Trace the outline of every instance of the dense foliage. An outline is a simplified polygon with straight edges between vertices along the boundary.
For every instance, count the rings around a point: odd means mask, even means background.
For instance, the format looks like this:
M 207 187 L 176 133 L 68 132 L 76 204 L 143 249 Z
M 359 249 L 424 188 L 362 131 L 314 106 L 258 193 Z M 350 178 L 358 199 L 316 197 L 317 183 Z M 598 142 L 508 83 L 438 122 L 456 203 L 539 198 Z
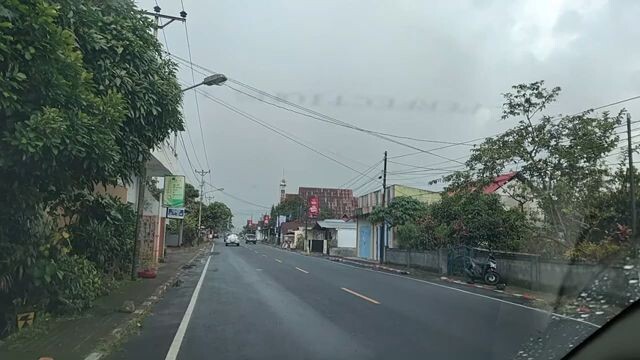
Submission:
M 154 147 L 161 143 L 170 133 L 182 129 L 180 88 L 176 78 L 176 65 L 163 57 L 160 45 L 150 31 L 153 24 L 128 0 L 85 1 L 77 0 L 7 0 L 0 3 L 0 150 L 0 270 L 0 308 L 3 316 L 23 305 L 40 306 L 47 309 L 78 310 L 88 305 L 101 292 L 101 277 L 115 275 L 126 267 L 133 237 L 131 231 L 132 209 L 107 198 L 94 197 L 90 194 L 98 184 L 115 184 L 139 173 Z
M 185 244 L 194 245 L 200 241 L 197 228 L 200 209 L 199 192 L 194 186 L 186 182 L 185 187 L 185 206 L 187 213 L 184 219 L 183 230 L 183 239 Z M 202 211 L 201 226 L 203 226 L 205 231 L 222 232 L 228 231 L 231 227 L 232 213 L 226 204 L 217 201 L 210 204 L 202 204 Z M 168 226 L 169 231 L 175 233 L 179 232 L 179 222 L 173 219 Z
M 123 203 L 118 199 L 110 196 L 96 195 L 85 191 L 64 199 L 62 206 L 64 217 L 69 223 L 66 229 L 70 236 L 71 253 L 83 256 L 95 264 L 100 271 L 111 276 L 121 277 L 130 270 L 132 252 L 135 235 L 136 214 L 131 205 Z
M 488 195 L 478 192 L 461 192 L 451 195 L 444 195 L 440 201 L 428 206 L 416 220 L 398 226 L 398 239 L 400 246 L 405 248 L 430 249 L 459 245 L 463 245 L 509 251 L 519 250 L 521 246 L 530 235 L 530 225 L 524 214 L 516 209 L 506 209 L 497 195 Z
M 389 227 L 392 227 L 404 224 L 410 222 L 414 222 L 424 214 L 426 210 L 426 205 L 413 197 L 404 196 L 400 196 L 393 199 L 385 208 L 377 207 L 373 210 L 370 216 L 370 220 L 372 223 L 379 224 L 386 222 Z
M 616 134 L 616 129 L 621 123 L 624 111 L 612 116 L 606 112 L 598 116 L 589 111 L 567 116 L 553 117 L 539 114 L 548 106 L 556 100 L 561 88 L 546 89 L 542 80 L 534 83 L 513 86 L 513 93 L 504 94 L 503 121 L 517 120 L 516 125 L 496 137 L 488 138 L 472 151 L 472 155 L 466 164 L 468 168 L 466 180 L 485 181 L 507 171 L 516 166 L 527 182 L 513 195 L 522 203 L 535 203 L 540 211 L 539 218 L 544 220 L 545 231 L 541 234 L 569 247 L 581 241 L 584 230 L 590 227 L 585 221 L 595 196 L 603 191 L 612 172 L 606 163 L 607 156 L 616 148 L 619 138 Z M 452 183 L 449 190 L 468 186 L 467 181 Z

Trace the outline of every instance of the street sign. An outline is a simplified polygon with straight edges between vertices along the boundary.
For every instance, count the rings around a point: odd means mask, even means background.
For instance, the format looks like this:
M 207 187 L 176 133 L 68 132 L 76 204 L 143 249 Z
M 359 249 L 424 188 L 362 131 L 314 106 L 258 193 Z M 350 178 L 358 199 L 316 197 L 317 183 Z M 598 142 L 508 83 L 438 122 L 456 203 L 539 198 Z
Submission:
M 185 176 L 165 176 L 164 179 L 163 207 L 183 208 L 185 206 L 184 202 L 185 190 Z
M 32 326 L 35 319 L 35 312 L 27 312 L 25 313 L 17 314 L 17 327 L 19 331 L 23 328 L 27 327 Z
M 319 200 L 318 196 L 313 196 L 309 197 L 308 202 L 309 206 L 308 213 L 308 217 L 310 218 L 314 218 L 318 217 L 319 213 Z
M 167 210 L 166 217 L 172 219 L 183 219 L 185 215 L 185 208 L 176 208 L 168 207 Z
M 270 221 L 270 216 L 268 215 L 264 215 L 263 219 L 264 225 L 268 225 Z

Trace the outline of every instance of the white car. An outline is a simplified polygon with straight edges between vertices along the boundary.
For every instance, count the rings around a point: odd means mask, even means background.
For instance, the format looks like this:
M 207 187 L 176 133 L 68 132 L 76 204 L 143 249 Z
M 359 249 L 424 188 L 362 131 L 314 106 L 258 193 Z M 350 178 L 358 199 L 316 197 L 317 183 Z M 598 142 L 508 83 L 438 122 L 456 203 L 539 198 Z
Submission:
M 240 245 L 240 241 L 237 235 L 235 234 L 229 234 L 225 239 L 225 246 L 233 245 L 238 246 Z

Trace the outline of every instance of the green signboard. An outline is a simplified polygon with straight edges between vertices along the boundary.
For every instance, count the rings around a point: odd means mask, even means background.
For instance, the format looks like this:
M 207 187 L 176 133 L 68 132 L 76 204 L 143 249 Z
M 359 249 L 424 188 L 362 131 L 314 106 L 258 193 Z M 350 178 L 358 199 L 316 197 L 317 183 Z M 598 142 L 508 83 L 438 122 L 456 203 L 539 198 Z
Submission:
M 164 176 L 164 182 L 163 205 L 165 207 L 180 208 L 185 206 L 184 202 L 185 188 L 185 176 Z

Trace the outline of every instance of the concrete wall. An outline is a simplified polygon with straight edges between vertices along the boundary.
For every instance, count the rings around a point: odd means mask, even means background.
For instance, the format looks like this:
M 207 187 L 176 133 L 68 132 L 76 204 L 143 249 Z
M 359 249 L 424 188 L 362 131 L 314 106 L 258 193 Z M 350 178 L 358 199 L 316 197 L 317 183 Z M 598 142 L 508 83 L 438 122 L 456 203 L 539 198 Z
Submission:
M 446 273 L 447 265 L 447 257 L 446 251 L 428 251 L 420 252 L 395 249 L 387 249 L 385 256 L 385 262 L 392 264 L 409 266 L 409 267 L 413 266 L 440 273 Z
M 330 248 L 329 253 L 332 256 L 351 257 L 355 257 L 356 255 L 356 249 L 354 248 L 343 248 L 337 247 L 339 248 Z
M 558 261 L 541 261 L 538 256 L 525 254 L 501 253 L 496 253 L 497 270 L 508 284 L 523 286 L 531 289 L 545 291 L 556 294 L 574 294 L 598 283 L 594 280 L 601 282 L 606 281 L 611 288 L 607 291 L 612 295 L 624 298 L 625 280 L 625 273 L 621 266 L 607 266 L 595 264 L 575 264 Z M 386 262 L 392 264 L 419 267 L 442 274 L 447 274 L 452 268 L 448 262 L 452 261 L 447 249 L 420 252 L 395 249 L 388 249 L 386 253 Z M 486 261 L 486 253 L 479 252 L 474 255 L 474 259 L 481 261 Z
M 356 249 L 356 229 L 337 229 L 337 248 L 351 248 Z

